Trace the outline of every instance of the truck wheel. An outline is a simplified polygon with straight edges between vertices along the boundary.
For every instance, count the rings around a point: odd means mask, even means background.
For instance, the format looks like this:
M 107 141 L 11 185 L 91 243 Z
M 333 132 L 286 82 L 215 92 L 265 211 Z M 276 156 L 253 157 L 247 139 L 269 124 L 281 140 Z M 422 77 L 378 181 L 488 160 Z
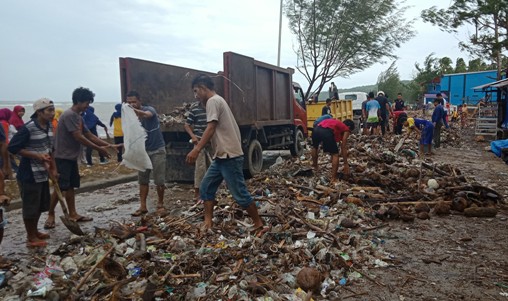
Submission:
M 263 165 L 263 158 L 262 147 L 259 141 L 255 139 L 250 142 L 250 144 L 248 149 L 247 160 L 248 168 L 247 172 L 251 177 L 261 172 Z
M 290 147 L 290 151 L 292 156 L 299 156 L 303 155 L 304 149 L 304 142 L 305 144 L 303 132 L 299 129 L 297 129 L 296 132 L 294 140 L 294 144 Z

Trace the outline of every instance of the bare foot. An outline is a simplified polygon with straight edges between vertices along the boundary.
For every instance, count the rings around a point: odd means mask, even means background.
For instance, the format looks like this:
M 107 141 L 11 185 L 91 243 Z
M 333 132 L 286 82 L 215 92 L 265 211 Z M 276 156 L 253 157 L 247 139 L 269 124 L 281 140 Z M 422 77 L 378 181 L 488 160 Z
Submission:
M 51 236 L 47 233 L 41 232 L 37 232 L 36 236 L 38 237 L 36 238 L 43 240 L 51 238 L 49 237 Z
M 44 224 L 44 229 L 51 229 L 55 228 L 55 215 L 53 214 L 48 214 L 48 217 L 45 223 Z

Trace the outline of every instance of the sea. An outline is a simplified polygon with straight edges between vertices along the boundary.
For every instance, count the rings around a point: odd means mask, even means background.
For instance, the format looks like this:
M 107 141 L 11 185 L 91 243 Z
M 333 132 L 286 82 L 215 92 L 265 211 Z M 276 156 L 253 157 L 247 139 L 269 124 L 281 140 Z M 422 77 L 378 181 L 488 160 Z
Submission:
M 95 102 L 90 105 L 95 108 L 95 113 L 103 123 L 107 126 L 108 130 L 110 136 L 113 137 L 113 128 L 109 126 L 109 122 L 112 114 L 115 111 L 114 108 L 117 102 Z M 23 102 L 1 101 L 0 108 L 8 108 L 13 110 L 14 106 L 18 105 L 22 105 L 25 109 L 25 114 L 23 117 L 23 121 L 26 122 L 30 120 L 30 116 L 34 113 L 33 106 L 33 102 Z M 72 102 L 56 102 L 54 107 L 63 109 L 64 111 L 72 106 Z M 106 138 L 106 133 L 103 127 L 98 126 L 97 129 L 98 133 L 101 138 Z

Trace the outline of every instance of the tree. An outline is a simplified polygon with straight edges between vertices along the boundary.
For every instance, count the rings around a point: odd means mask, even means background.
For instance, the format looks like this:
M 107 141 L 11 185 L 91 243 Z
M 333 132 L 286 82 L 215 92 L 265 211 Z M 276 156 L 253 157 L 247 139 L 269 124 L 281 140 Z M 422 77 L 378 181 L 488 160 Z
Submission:
M 285 13 L 288 17 L 290 30 L 295 34 L 297 42 L 295 50 L 297 57 L 297 70 L 308 80 L 309 86 L 305 94 L 305 100 L 314 92 L 320 92 L 326 84 L 336 77 L 346 77 L 363 70 L 384 59 L 395 59 L 394 50 L 415 35 L 411 24 L 401 17 L 406 9 L 405 7 L 399 8 L 398 3 L 394 0 L 287 0 L 285 6 Z
M 463 26 L 472 25 L 475 29 L 474 33 L 470 34 L 468 42 L 460 42 L 459 46 L 476 57 L 487 57 L 496 62 L 499 80 L 502 68 L 503 52 L 508 51 L 508 0 L 454 0 L 452 5 L 446 9 L 438 9 L 434 6 L 428 9 L 422 11 L 422 18 L 426 21 L 438 26 L 443 30 L 449 32 L 457 32 L 458 28 Z
M 486 64 L 482 59 L 478 58 L 476 59 L 470 60 L 468 63 L 468 71 L 471 72 L 478 71 L 482 71 L 489 70 L 491 66 Z
M 396 61 L 394 61 L 389 67 L 388 69 L 380 73 L 378 77 L 377 82 L 378 91 L 382 90 L 381 91 L 385 92 L 385 95 L 389 95 L 390 99 L 396 98 L 397 93 L 402 92 L 402 85 L 400 80 L 400 76 L 397 69 L 395 65 Z
M 465 62 L 463 58 L 457 58 L 455 66 L 455 73 L 460 73 L 467 72 L 467 67 Z
M 448 57 L 444 57 L 438 60 L 439 66 L 439 72 L 442 74 L 446 74 L 453 73 L 454 70 L 452 66 L 452 60 Z
M 419 100 L 423 100 L 423 95 L 427 90 L 427 84 L 434 82 L 440 75 L 439 64 L 439 60 L 434 57 L 434 53 L 430 53 L 425 59 L 422 66 L 419 65 L 419 63 L 415 63 L 416 73 L 413 78 L 410 93 L 418 95 Z

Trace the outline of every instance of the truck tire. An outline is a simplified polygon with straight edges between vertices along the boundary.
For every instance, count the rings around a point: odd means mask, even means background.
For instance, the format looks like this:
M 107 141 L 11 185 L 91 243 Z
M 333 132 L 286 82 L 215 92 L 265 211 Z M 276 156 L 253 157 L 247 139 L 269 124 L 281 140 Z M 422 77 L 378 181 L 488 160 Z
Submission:
M 303 133 L 300 129 L 297 129 L 295 135 L 294 140 L 294 144 L 290 147 L 290 151 L 292 156 L 299 156 L 303 155 L 304 149 L 304 145 L 305 141 Z
M 248 150 L 247 157 L 247 163 L 248 169 L 246 170 L 249 176 L 251 177 L 261 172 L 263 165 L 263 153 L 262 147 L 259 141 L 255 139 L 253 139 L 250 143 Z

